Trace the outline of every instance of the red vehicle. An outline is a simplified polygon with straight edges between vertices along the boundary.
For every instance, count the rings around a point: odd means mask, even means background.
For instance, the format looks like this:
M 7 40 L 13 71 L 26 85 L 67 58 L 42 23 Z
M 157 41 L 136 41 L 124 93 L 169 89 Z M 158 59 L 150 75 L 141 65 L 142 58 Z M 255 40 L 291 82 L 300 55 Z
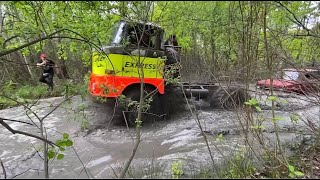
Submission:
M 275 79 L 274 77 L 272 85 L 274 89 L 274 90 L 278 90 L 286 92 L 295 92 L 301 94 L 305 94 L 314 92 L 318 92 L 318 90 L 320 83 L 320 71 L 316 69 L 283 69 L 279 75 Z M 270 89 L 271 85 L 270 79 L 265 79 L 267 80 L 259 80 L 256 85 L 260 88 L 266 89 Z

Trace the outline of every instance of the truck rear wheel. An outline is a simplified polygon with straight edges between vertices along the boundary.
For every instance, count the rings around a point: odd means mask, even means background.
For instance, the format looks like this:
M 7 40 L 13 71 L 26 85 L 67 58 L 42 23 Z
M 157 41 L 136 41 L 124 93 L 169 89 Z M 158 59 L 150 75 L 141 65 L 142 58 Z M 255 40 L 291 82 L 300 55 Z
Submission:
M 249 95 L 244 88 L 234 87 L 223 88 L 219 87 L 213 94 L 211 97 L 210 102 L 210 106 L 214 108 L 230 109 L 228 110 L 234 109 L 238 107 L 241 107 L 248 98 L 249 100 Z
M 178 113 L 183 112 L 187 110 L 186 107 L 187 100 L 186 100 L 180 87 L 174 86 L 170 84 L 169 84 L 165 86 L 165 94 L 161 95 L 161 104 L 163 108 L 163 110 L 166 115 L 166 119 L 170 119 L 170 117 Z

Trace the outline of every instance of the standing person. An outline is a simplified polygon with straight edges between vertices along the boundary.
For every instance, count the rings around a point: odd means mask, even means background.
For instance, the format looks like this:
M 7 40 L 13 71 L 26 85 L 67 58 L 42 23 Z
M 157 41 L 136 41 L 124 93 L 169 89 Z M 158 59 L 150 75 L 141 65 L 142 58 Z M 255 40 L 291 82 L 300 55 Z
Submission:
M 51 60 L 46 59 L 46 54 L 42 53 L 40 56 L 40 59 L 38 63 L 37 64 L 38 67 L 42 67 L 43 71 L 39 80 L 40 82 L 45 83 L 48 85 L 48 90 L 53 90 L 53 81 L 54 71 L 53 66 L 54 68 L 55 63 Z
M 168 39 L 165 41 L 164 45 L 179 46 L 178 43 L 178 42 L 175 35 L 170 35 Z
M 168 39 L 166 40 L 164 44 L 167 58 L 166 64 L 172 64 L 180 62 L 180 58 L 179 53 L 177 50 L 178 42 L 176 36 L 176 35 L 172 34 L 174 35 L 170 35 Z

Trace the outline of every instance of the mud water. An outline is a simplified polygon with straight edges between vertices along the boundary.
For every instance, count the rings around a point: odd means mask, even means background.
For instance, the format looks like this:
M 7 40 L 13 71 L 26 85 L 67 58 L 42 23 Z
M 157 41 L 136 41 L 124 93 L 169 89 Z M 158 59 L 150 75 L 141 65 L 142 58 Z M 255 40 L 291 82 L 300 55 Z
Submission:
M 61 160 L 54 160 L 50 165 L 50 178 L 111 178 L 116 177 L 114 171 L 118 170 L 129 157 L 133 149 L 135 134 L 134 128 L 128 129 L 122 126 L 109 125 L 110 114 L 106 113 L 108 109 L 105 104 L 98 104 L 87 100 L 83 100 L 79 97 L 75 97 L 58 108 L 43 121 L 47 130 L 48 138 L 53 141 L 62 137 L 61 133 L 68 133 L 73 141 L 73 148 L 68 148 L 64 151 L 65 157 Z M 133 162 L 135 173 L 148 171 L 155 167 L 154 172 L 160 172 L 159 177 L 170 177 L 171 164 L 176 161 L 180 161 L 185 169 L 195 169 L 212 163 L 203 137 L 197 123 L 195 114 L 187 110 L 169 120 L 158 122 L 148 123 L 142 127 L 142 140 Z M 222 163 L 224 156 L 228 157 L 244 145 L 244 136 L 236 112 L 208 108 L 208 104 L 201 102 L 196 102 L 197 114 L 204 131 L 208 135 L 210 147 L 215 163 Z M 36 150 L 42 147 L 42 143 L 34 138 L 13 134 L 0 125 L 0 157 L 5 167 L 8 178 L 43 178 L 43 162 Z M 319 108 L 314 98 L 308 98 L 297 95 L 291 95 L 279 99 L 278 108 L 275 112 L 277 116 L 282 118 L 278 123 L 281 138 L 283 143 L 288 144 L 299 141 L 309 130 L 305 122 L 311 122 L 319 124 Z M 263 111 L 255 114 L 267 118 L 263 123 L 266 136 L 270 137 L 270 142 L 275 138 L 274 127 L 271 120 L 270 102 L 265 100 L 267 96 L 259 94 L 255 97 L 262 102 Z M 42 118 L 65 98 L 62 97 L 43 99 L 31 108 Z M 0 110 L 0 117 L 29 122 L 26 110 L 23 106 Z M 36 127 L 16 122 L 7 122 L 14 129 L 40 135 Z M 290 116 L 295 113 L 303 118 L 296 123 L 292 123 Z M 223 133 L 223 141 L 216 141 L 218 133 Z M 89 122 L 89 130 L 82 130 L 81 126 Z M 297 129 L 305 133 L 300 136 L 293 132 Z M 33 115 L 28 114 L 34 121 L 38 122 Z M 3 178 L 2 170 L 0 170 L 0 177 Z M 86 171 L 82 168 L 86 165 Z

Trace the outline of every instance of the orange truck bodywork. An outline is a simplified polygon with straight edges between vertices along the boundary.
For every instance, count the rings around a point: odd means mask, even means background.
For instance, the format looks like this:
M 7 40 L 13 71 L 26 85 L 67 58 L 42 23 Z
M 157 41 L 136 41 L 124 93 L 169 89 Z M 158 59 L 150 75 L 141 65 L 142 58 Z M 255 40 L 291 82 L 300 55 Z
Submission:
M 158 89 L 159 94 L 164 94 L 164 80 L 163 76 L 165 61 L 165 59 L 158 58 L 144 57 L 133 56 L 118 54 L 106 54 L 94 52 L 92 58 L 92 71 L 90 77 L 89 87 L 89 91 L 93 96 L 100 97 L 111 97 L 115 98 L 120 96 L 126 88 L 132 85 L 139 84 L 141 83 L 141 73 L 137 67 L 137 63 L 139 59 L 143 67 L 144 83 L 151 85 Z

